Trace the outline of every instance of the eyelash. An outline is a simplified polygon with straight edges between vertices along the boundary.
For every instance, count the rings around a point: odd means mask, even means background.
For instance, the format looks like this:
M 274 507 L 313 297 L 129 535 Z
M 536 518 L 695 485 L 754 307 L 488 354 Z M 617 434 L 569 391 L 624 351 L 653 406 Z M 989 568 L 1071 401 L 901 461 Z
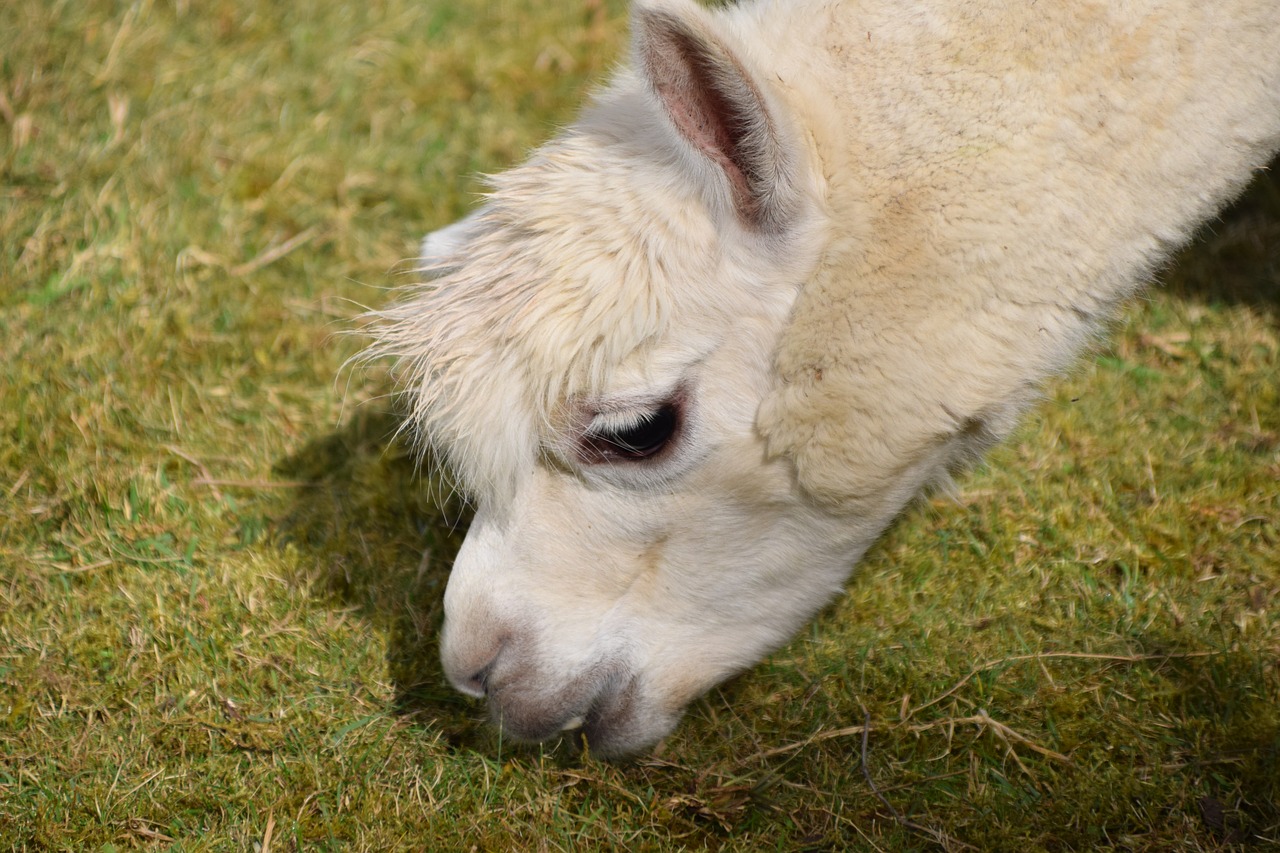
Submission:
M 624 428 L 588 430 L 580 439 L 580 449 L 584 458 L 591 462 L 634 461 L 648 459 L 658 455 L 669 445 L 679 430 L 682 418 L 679 406 L 674 402 L 666 402 L 646 415 L 638 422 Z

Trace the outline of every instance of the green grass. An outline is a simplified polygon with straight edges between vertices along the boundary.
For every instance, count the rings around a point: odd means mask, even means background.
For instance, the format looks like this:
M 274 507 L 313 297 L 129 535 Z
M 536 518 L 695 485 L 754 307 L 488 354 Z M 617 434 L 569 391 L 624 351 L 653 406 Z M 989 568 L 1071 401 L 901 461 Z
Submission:
M 697 704 L 657 756 L 618 766 L 574 758 L 567 747 L 512 748 L 483 723 L 483 711 L 444 686 L 433 639 L 450 558 L 465 528 L 465 509 L 431 501 L 439 489 L 396 442 L 385 372 L 340 373 L 360 341 L 343 335 L 360 306 L 384 303 L 419 235 L 466 210 L 479 186 L 473 174 L 509 164 L 565 121 L 623 50 L 625 10 L 616 2 L 169 3 L 0 3 L 0 850 L 441 849 L 753 849 L 1216 850 L 1280 839 L 1280 184 L 1263 182 L 1120 321 L 1113 340 L 1052 390 L 1018 436 L 963 482 L 959 498 L 921 503 L 868 556 L 841 599 L 783 651 Z

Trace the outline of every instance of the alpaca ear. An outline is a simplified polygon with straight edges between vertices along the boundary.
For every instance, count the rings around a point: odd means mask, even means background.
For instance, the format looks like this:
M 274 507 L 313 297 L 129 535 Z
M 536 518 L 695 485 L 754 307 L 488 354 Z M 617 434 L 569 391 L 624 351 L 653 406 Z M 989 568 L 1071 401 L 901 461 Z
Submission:
M 750 77 L 739 58 L 711 32 L 711 17 L 691 3 L 665 2 L 658 5 L 640 5 L 635 10 L 633 24 L 633 51 L 637 63 L 679 135 L 718 169 L 727 179 L 735 211 L 743 223 L 757 230 L 780 231 L 795 211 L 794 167 L 780 139 L 778 124 L 759 85 Z

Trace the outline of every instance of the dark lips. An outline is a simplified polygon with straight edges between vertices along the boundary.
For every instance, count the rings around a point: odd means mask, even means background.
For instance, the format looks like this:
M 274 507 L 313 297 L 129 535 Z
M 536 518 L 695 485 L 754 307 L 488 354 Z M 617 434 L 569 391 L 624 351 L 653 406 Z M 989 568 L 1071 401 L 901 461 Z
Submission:
M 493 718 L 505 733 L 520 741 L 535 742 L 546 740 L 566 731 L 580 729 L 586 738 L 589 749 L 594 753 L 606 755 L 616 752 L 609 745 L 628 741 L 627 732 L 635 723 L 635 710 L 639 693 L 638 679 L 622 664 L 601 661 L 574 678 L 565 688 L 550 696 L 521 688 L 523 683 L 545 683 L 543 679 L 531 678 L 503 684 L 500 674 L 493 674 L 486 682 L 489 704 Z

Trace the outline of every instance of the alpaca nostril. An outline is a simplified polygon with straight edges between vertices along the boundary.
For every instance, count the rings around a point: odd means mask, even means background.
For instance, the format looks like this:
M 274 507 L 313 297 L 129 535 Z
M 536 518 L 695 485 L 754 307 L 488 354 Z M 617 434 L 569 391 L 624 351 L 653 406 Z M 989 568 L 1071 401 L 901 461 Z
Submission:
M 486 696 L 488 691 L 488 679 L 493 667 L 494 661 L 489 661 L 491 662 L 475 673 L 466 680 L 466 687 L 473 691 L 477 698 Z
M 490 692 L 492 679 L 498 665 L 506 638 L 501 637 L 477 651 L 446 642 L 442 646 L 442 658 L 446 675 L 455 688 L 464 694 L 476 698 L 486 698 Z

